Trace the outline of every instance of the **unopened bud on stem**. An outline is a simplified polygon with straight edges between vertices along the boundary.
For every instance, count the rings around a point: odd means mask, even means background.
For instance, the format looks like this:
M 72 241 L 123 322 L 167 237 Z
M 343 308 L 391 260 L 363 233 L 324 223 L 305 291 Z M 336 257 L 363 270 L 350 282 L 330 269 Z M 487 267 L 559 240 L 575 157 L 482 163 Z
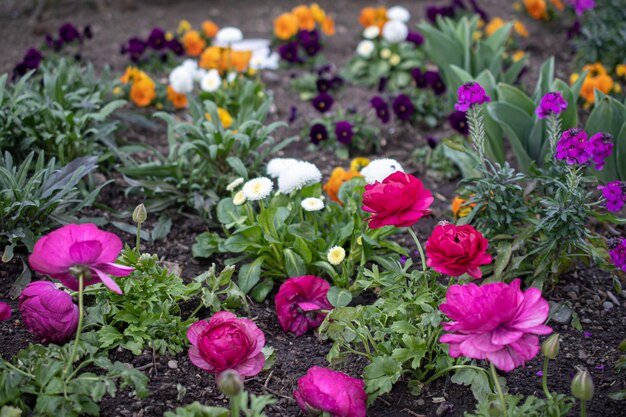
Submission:
M 553 334 L 547 339 L 543 343 L 541 349 L 543 355 L 547 358 L 553 360 L 558 356 L 560 345 L 559 340 L 560 334 Z
M 218 376 L 217 381 L 218 386 L 223 393 L 227 396 L 230 397 L 238 395 L 243 389 L 244 385 L 243 380 L 239 373 L 233 370 L 225 370 Z
M 590 373 L 585 369 L 579 369 L 577 373 L 573 379 L 571 385 L 571 391 L 574 397 L 582 401 L 588 401 L 592 399 L 594 392 L 594 386 Z
M 143 203 L 140 203 L 134 210 L 132 215 L 132 219 L 135 223 L 140 225 L 146 221 L 147 217 L 147 211 Z

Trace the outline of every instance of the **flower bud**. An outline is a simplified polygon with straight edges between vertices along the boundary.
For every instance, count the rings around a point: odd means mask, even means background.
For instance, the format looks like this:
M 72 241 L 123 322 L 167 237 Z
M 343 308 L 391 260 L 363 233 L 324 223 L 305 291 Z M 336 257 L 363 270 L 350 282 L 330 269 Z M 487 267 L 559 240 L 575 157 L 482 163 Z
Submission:
M 488 411 L 489 416 L 503 416 L 504 414 L 504 410 L 499 400 L 494 400 L 489 402 Z
M 218 376 L 217 381 L 218 386 L 223 393 L 227 396 L 230 397 L 238 395 L 243 389 L 243 380 L 239 373 L 233 370 L 225 370 Z
M 590 373 L 585 369 L 578 369 L 577 373 L 573 379 L 571 385 L 571 391 L 573 396 L 578 399 L 584 401 L 588 401 L 592 399 L 594 391 L 594 386 Z
M 553 334 L 547 339 L 543 342 L 541 349 L 543 355 L 547 358 L 553 360 L 558 356 L 559 350 L 560 345 L 559 340 L 560 335 L 556 333 Z
M 132 215 L 132 219 L 135 223 L 140 224 L 144 223 L 146 221 L 147 217 L 147 212 L 145 207 L 143 203 L 140 203 L 134 210 Z

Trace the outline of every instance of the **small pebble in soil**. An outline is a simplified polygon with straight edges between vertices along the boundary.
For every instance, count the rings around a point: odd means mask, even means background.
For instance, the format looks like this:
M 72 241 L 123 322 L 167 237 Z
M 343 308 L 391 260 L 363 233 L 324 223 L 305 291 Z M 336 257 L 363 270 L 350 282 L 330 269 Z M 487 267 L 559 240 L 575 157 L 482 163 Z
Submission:
M 178 367 L 178 362 L 175 360 L 171 360 L 167 362 L 169 363 L 167 364 L 170 369 L 177 369 Z
M 607 301 L 603 303 L 602 306 L 604 309 L 605 310 L 610 310 L 614 308 L 614 304 L 609 301 Z

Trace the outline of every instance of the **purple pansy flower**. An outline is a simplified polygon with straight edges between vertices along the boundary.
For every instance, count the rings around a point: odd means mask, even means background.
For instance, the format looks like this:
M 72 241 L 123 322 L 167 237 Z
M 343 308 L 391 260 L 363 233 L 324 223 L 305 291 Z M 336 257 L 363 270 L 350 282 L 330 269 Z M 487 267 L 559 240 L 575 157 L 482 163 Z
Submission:
M 281 58 L 282 59 L 290 63 L 298 63 L 300 60 L 298 54 L 298 42 L 290 42 L 279 47 L 278 52 Z
M 461 111 L 456 111 L 448 114 L 448 121 L 451 127 L 458 132 L 465 136 L 469 135 L 469 126 L 467 120 L 467 116 L 465 112 Z
M 59 35 L 60 39 L 67 43 L 72 42 L 76 40 L 81 40 L 81 35 L 78 29 L 71 23 L 64 23 L 59 29 Z
M 424 42 L 424 38 L 422 34 L 418 32 L 409 31 L 409 32 L 407 36 L 406 41 L 412 43 L 416 46 L 421 46 Z
M 332 96 L 324 92 L 322 92 L 312 99 L 312 104 L 315 109 L 321 113 L 324 113 L 331 110 L 334 100 Z
M 427 71 L 424 76 L 426 83 L 433 91 L 437 96 L 444 94 L 446 91 L 446 87 L 441 77 L 439 72 L 435 71 Z
M 377 117 L 381 120 L 382 123 L 388 123 L 390 119 L 389 107 L 386 101 L 379 96 L 374 96 L 370 101 L 371 106 L 375 109 Z
M 411 75 L 414 81 L 417 88 L 423 88 L 427 87 L 427 84 L 426 73 L 421 70 L 421 68 L 417 67 L 411 71 Z
M 343 120 L 345 121 L 340 121 L 336 123 L 335 128 L 335 133 L 338 141 L 343 144 L 348 145 L 352 143 L 353 134 L 354 134 L 352 125 L 350 122 Z
M 407 95 L 401 94 L 394 99 L 393 104 L 393 108 L 394 112 L 399 119 L 404 121 L 408 121 L 413 115 L 415 111 L 415 108 L 410 98 Z
M 316 145 L 328 139 L 328 131 L 325 125 L 317 123 L 311 126 L 309 134 L 311 142 Z
M 152 30 L 148 38 L 147 43 L 149 47 L 155 50 L 160 50 L 166 47 L 167 43 L 165 33 L 162 29 L 156 27 L 152 29 Z

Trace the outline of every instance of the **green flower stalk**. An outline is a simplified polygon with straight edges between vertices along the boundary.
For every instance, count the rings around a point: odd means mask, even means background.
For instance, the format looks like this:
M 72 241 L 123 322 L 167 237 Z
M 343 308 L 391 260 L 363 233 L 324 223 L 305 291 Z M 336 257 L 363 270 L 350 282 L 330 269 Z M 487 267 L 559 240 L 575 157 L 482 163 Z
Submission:
M 559 345 L 559 334 L 555 333 L 545 340 L 541 348 L 542 353 L 544 356 L 544 362 L 542 380 L 542 385 L 544 393 L 548 399 L 552 399 L 552 395 L 549 390 L 547 384 L 547 379 L 549 363 L 549 359 L 555 359 L 558 355 L 560 346 Z
M 586 417 L 586 402 L 592 399 L 594 392 L 594 386 L 590 373 L 585 369 L 579 369 L 577 373 L 572 381 L 571 386 L 571 390 L 572 394 L 575 398 L 579 399 L 581 403 L 580 408 L 580 417 Z
M 136 250 L 139 254 L 140 250 L 141 230 L 141 225 L 146 221 L 147 217 L 147 211 L 143 203 L 140 203 L 134 210 L 132 215 L 132 219 L 137 225 L 136 248 Z

